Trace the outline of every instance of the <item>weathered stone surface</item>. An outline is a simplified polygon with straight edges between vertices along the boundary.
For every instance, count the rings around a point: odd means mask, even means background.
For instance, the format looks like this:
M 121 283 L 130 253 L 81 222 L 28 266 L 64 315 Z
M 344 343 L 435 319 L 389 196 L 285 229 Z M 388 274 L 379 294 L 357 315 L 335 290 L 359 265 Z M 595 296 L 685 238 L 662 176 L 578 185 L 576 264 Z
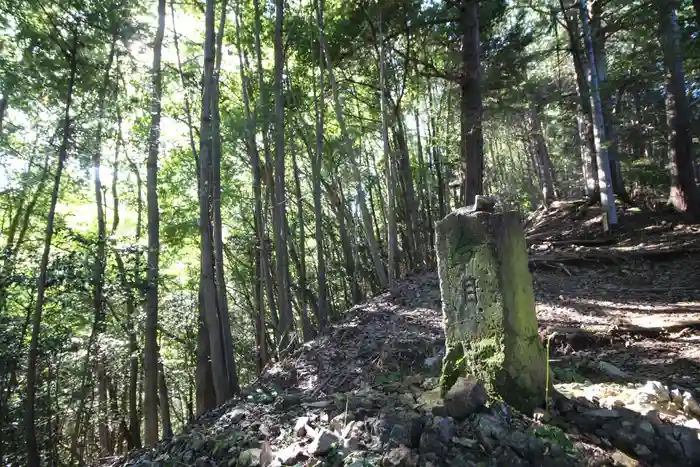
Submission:
M 405 446 L 400 446 L 391 450 L 387 455 L 382 458 L 382 467 L 414 467 L 418 465 L 418 455 L 409 448 Z
M 442 393 L 446 394 L 459 377 L 468 373 L 482 381 L 489 392 L 499 396 L 518 409 L 530 414 L 534 408 L 544 404 L 546 377 L 546 365 L 544 351 L 539 342 L 532 281 L 528 266 L 525 240 L 518 213 L 512 212 L 494 214 L 462 208 L 450 214 L 436 225 L 439 273 L 447 350 L 444 360 L 441 385 Z
M 444 400 L 445 408 L 449 416 L 457 420 L 463 420 L 477 410 L 484 406 L 487 400 L 487 393 L 484 385 L 477 381 L 460 377 L 445 395 Z
M 338 445 L 339 439 L 335 434 L 329 431 L 324 429 L 319 432 L 319 433 L 312 443 L 308 446 L 308 452 L 314 455 L 324 455 L 330 452 L 333 448 L 333 447 Z
M 262 450 L 257 448 L 252 448 L 244 451 L 239 455 L 238 462 L 237 466 L 244 467 L 255 467 L 260 466 L 260 461 Z

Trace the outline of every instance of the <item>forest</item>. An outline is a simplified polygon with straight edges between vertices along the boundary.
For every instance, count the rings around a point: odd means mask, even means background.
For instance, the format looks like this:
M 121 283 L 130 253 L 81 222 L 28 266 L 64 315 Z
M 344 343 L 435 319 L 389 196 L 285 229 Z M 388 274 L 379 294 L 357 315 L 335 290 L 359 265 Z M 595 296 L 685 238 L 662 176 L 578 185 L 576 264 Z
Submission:
M 405 280 L 436 270 L 434 224 L 454 209 L 474 204 L 477 195 L 492 195 L 504 210 L 517 210 L 524 220 L 546 216 L 576 199 L 578 209 L 600 215 L 554 228 L 575 230 L 594 246 L 615 240 L 632 212 L 662 213 L 689 227 L 700 222 L 699 167 L 694 154 L 700 150 L 700 0 L 191 0 L 0 0 L 0 354 L 0 466 L 82 466 L 171 438 L 201 416 L 239 395 L 268 369 L 296 355 L 374 296 L 406 293 Z M 576 269 L 548 257 L 530 265 L 576 276 Z M 528 236 L 530 244 L 551 231 Z

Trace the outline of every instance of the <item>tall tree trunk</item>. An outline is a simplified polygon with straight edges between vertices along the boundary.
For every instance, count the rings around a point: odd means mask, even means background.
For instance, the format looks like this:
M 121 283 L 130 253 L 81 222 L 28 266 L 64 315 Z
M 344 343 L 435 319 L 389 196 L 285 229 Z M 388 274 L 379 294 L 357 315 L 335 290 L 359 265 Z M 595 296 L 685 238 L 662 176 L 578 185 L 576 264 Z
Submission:
M 248 90 L 248 78 L 245 73 L 245 68 L 242 64 L 239 68 L 242 86 L 242 90 L 246 119 L 246 144 L 250 160 L 253 179 L 253 189 L 255 201 L 254 212 L 257 246 L 255 254 L 256 270 L 255 302 L 256 310 L 256 340 L 258 347 L 258 368 L 260 373 L 269 360 L 267 345 L 265 322 L 264 292 L 267 279 L 267 258 L 265 236 L 265 227 L 262 209 L 262 193 L 260 157 L 255 137 L 256 129 L 256 123 L 250 109 L 250 100 Z M 236 45 L 240 64 L 245 63 L 241 44 L 240 23 L 240 4 L 237 0 L 235 12 L 236 34 Z
M 212 226 L 210 214 L 213 184 L 212 175 L 212 161 L 214 157 L 212 144 L 213 134 L 212 121 L 213 117 L 212 100 L 215 83 L 214 79 L 215 57 L 215 21 L 214 0 L 207 0 L 206 9 L 206 26 L 204 52 L 204 65 L 200 141 L 200 164 L 201 168 L 199 198 L 201 263 L 200 282 L 200 290 L 209 340 L 209 351 L 217 406 L 223 403 L 231 396 L 231 387 L 227 369 L 218 303 L 215 279 L 215 257 Z
M 292 337 L 294 322 L 291 299 L 289 292 L 289 276 L 288 253 L 286 226 L 285 154 L 285 125 L 283 83 L 284 63 L 283 38 L 284 0 L 275 0 L 274 68 L 274 83 L 273 87 L 275 104 L 275 162 L 274 179 L 275 204 L 273 210 L 273 222 L 277 268 L 276 277 L 278 288 L 280 325 L 280 352 L 287 352 L 293 344 Z
M 543 190 L 542 195 L 546 206 L 554 199 L 555 195 L 550 157 L 543 134 L 541 122 L 537 106 L 535 102 L 531 102 L 529 112 L 530 128 L 533 144 L 538 161 L 542 178 L 542 184 Z
M 579 99 L 578 106 L 578 122 L 579 136 L 581 140 L 581 152 L 586 193 L 590 202 L 598 202 L 600 198 L 600 190 L 598 178 L 598 172 L 597 155 L 593 125 L 590 90 L 587 82 L 583 51 L 580 44 L 580 30 L 575 12 L 569 11 L 564 4 L 564 0 L 560 0 L 560 7 L 566 23 L 570 48 L 577 80 L 577 90 Z
M 445 200 L 445 187 L 442 162 L 440 154 L 438 129 L 437 126 L 434 106 L 433 101 L 432 87 L 430 81 L 428 83 L 428 97 L 429 103 L 430 125 L 431 133 L 429 130 L 430 144 L 431 152 L 432 152 L 435 165 L 437 187 L 438 203 L 438 215 L 441 220 L 446 216 L 447 212 Z
M 319 330 L 323 330 L 328 323 L 328 296 L 326 280 L 325 241 L 323 234 L 323 215 L 321 199 L 321 174 L 323 165 L 324 143 L 324 127 L 325 107 L 324 92 L 325 88 L 323 60 L 319 59 L 319 82 L 318 93 L 314 85 L 314 103 L 316 118 L 316 153 L 311 157 L 315 223 L 315 238 L 318 276 L 319 320 Z M 322 49 L 318 55 L 322 58 Z
M 396 293 L 396 270 L 395 266 L 397 261 L 398 246 L 397 235 L 397 222 L 395 210 L 396 205 L 395 194 L 395 179 L 396 181 L 395 169 L 389 144 L 387 106 L 386 99 L 387 89 L 386 91 L 385 47 L 380 16 L 380 61 L 379 65 L 380 71 L 380 100 L 382 131 L 383 147 L 385 160 L 387 192 L 387 222 L 388 230 L 387 234 L 388 260 L 388 284 L 389 288 L 392 293 Z
M 93 295 L 93 304 L 96 326 L 98 333 L 102 334 L 105 315 L 104 311 L 103 280 L 106 258 L 105 248 L 106 236 L 106 222 L 103 205 L 102 190 L 102 183 L 100 178 L 102 133 L 104 116 L 104 108 L 106 95 L 110 81 L 110 75 L 118 35 L 114 33 L 108 57 L 104 79 L 99 91 L 97 125 L 95 140 L 95 151 L 92 156 L 94 185 L 94 191 L 98 228 L 96 257 L 92 269 Z M 107 408 L 107 389 L 105 363 L 105 358 L 98 345 L 96 349 L 99 405 L 99 437 L 101 454 L 106 457 L 110 452 L 109 443 L 109 429 L 108 425 L 109 415 Z
M 290 141 L 290 148 L 292 156 L 296 198 L 298 233 L 298 260 L 297 264 L 298 286 L 298 301 L 301 314 L 302 334 L 303 341 L 307 342 L 311 340 L 315 337 L 315 331 L 308 315 L 308 307 L 306 297 L 307 288 L 306 275 L 305 231 L 303 213 L 303 199 L 301 189 L 300 170 L 297 161 L 293 132 L 290 132 L 291 136 Z
M 607 141 L 598 84 L 596 58 L 588 24 L 588 18 L 586 0 L 580 0 L 580 6 L 582 22 L 582 30 L 588 58 L 589 70 L 588 75 L 596 152 L 597 156 L 598 176 L 602 208 L 607 217 L 604 221 L 604 229 L 607 229 L 608 225 L 617 225 L 617 214 L 611 179 L 610 167 L 607 150 Z
M 589 2 L 590 28 L 590 33 L 593 45 L 596 62 L 603 117 L 608 145 L 608 158 L 610 163 L 611 179 L 614 194 L 626 201 L 630 201 L 626 190 L 622 176 L 620 163 L 616 128 L 613 118 L 613 94 L 612 89 L 608 82 L 608 66 L 606 46 L 606 34 L 602 24 L 603 8 L 603 2 L 599 1 Z
M 668 149 L 670 161 L 671 183 L 670 203 L 680 212 L 686 212 L 696 219 L 700 219 L 700 208 L 695 180 L 695 174 L 692 148 L 691 117 L 686 96 L 684 75 L 682 67 L 682 59 L 679 41 L 679 32 L 676 11 L 679 2 L 657 0 L 660 15 L 662 19 L 660 35 L 666 72 L 666 113 L 668 129 Z
M 418 227 L 419 217 L 418 212 L 409 152 L 403 115 L 400 105 L 396 105 L 394 109 L 396 134 L 399 158 L 397 162 L 404 188 L 405 196 L 405 210 L 406 234 L 408 241 L 410 262 L 409 267 L 412 269 L 422 264 L 423 258 L 421 247 L 422 241 L 420 229 Z
M 195 387 L 196 411 L 197 417 L 208 411 L 216 407 L 216 394 L 213 383 L 212 366 L 210 362 L 210 355 L 209 348 L 210 342 L 208 329 L 204 315 L 204 307 L 201 290 L 198 296 L 199 309 L 198 316 L 198 338 L 196 352 Z
M 373 223 L 366 201 L 364 188 L 358 165 L 359 158 L 346 126 L 342 105 L 334 74 L 328 45 L 325 37 L 323 16 L 324 0 L 318 0 L 317 17 L 319 29 L 319 39 L 322 47 L 331 88 L 338 122 L 345 151 L 349 158 L 349 163 L 357 189 L 357 202 L 359 206 L 363 222 L 364 233 L 368 244 L 374 267 L 380 285 L 385 289 L 388 285 L 388 281 L 385 267 L 381 257 L 381 253 L 374 234 Z
M 173 436 L 170 411 L 170 404 L 169 400 L 167 382 L 163 363 L 162 361 L 158 363 L 159 383 L 159 401 L 162 425 L 162 435 L 163 439 L 168 439 Z
M 215 260 L 215 282 L 217 293 L 218 314 L 220 322 L 220 331 L 222 335 L 223 352 L 229 383 L 232 393 L 236 394 L 240 391 L 235 360 L 226 287 L 224 261 L 221 210 L 221 139 L 219 102 L 220 72 L 222 57 L 222 47 L 226 18 L 227 0 L 222 0 L 219 28 L 216 38 L 215 59 L 211 97 L 212 121 L 212 145 L 211 158 L 212 162 L 211 209 L 213 217 L 212 232 Z
M 61 144 L 58 153 L 58 161 L 47 219 L 43 249 L 37 281 L 37 298 L 32 319 L 32 325 L 30 345 L 27 366 L 25 406 L 25 414 L 24 418 L 28 467 L 40 467 L 41 462 L 36 432 L 36 419 L 35 410 L 37 378 L 37 364 L 43 307 L 45 300 L 46 285 L 48 272 L 48 265 L 54 228 L 54 221 L 60 186 L 61 177 L 66 160 L 71 130 L 70 112 L 73 99 L 73 91 L 77 70 L 78 59 L 77 54 L 79 40 L 76 32 L 73 32 L 72 45 L 70 55 L 69 74 L 63 118 L 63 131 Z
M 151 122 L 149 140 L 149 150 L 147 164 L 147 191 L 148 237 L 146 309 L 146 317 L 144 347 L 144 381 L 145 391 L 144 412 L 145 442 L 149 445 L 156 443 L 159 437 L 157 400 L 158 394 L 158 371 L 159 351 L 157 343 L 158 311 L 159 253 L 160 248 L 159 233 L 159 220 L 160 216 L 158 204 L 157 183 L 160 130 L 162 88 L 161 55 L 165 26 L 165 0 L 158 0 L 158 27 L 153 47 L 154 53 L 152 71 Z
M 110 454 L 109 444 L 110 434 L 108 420 L 109 420 L 108 401 L 107 378 L 105 366 L 104 356 L 97 354 L 97 369 L 96 373 L 97 377 L 98 395 L 98 408 L 97 413 L 98 421 L 98 435 L 100 451 L 100 456 L 104 457 Z
M 419 172 L 419 179 L 418 183 L 419 189 L 419 197 L 421 201 L 421 206 L 418 212 L 424 212 L 427 225 L 423 226 L 421 221 L 419 224 L 419 229 L 424 229 L 428 231 L 429 248 L 428 257 L 434 248 L 434 239 L 433 218 L 431 197 L 430 168 L 425 165 L 420 122 L 418 110 L 416 109 L 414 115 L 416 130 L 416 142 L 418 158 Z
M 175 48 L 178 68 L 178 72 L 184 95 L 184 102 L 185 116 L 188 128 L 188 133 L 191 151 L 195 162 L 196 176 L 199 181 L 200 173 L 200 165 L 198 153 L 196 147 L 194 133 L 194 127 L 187 84 L 186 81 L 180 56 L 179 39 L 178 33 L 176 28 L 174 0 L 170 0 L 170 5 L 173 33 L 173 40 Z
M 254 37 L 259 90 L 259 98 L 258 107 L 262 124 L 262 140 L 265 157 L 264 178 L 269 194 L 266 198 L 275 207 L 274 180 L 272 166 L 272 158 L 269 140 L 269 114 L 266 88 L 262 63 L 261 40 L 261 18 L 262 14 L 259 0 L 254 0 L 255 26 Z M 279 351 L 280 334 L 279 331 L 279 317 L 273 291 L 272 265 L 271 256 L 266 253 L 271 251 L 271 249 L 265 249 L 263 259 L 263 269 L 267 271 L 266 292 L 270 309 L 270 314 L 275 333 L 275 343 L 276 347 L 275 352 Z M 267 238 L 264 243 L 267 245 Z M 263 212 L 267 212 L 266 208 Z M 265 221 L 262 225 L 266 225 Z
M 461 196 L 462 205 L 473 204 L 476 194 L 483 194 L 483 179 L 484 159 L 482 121 L 482 107 L 479 30 L 479 0 L 461 0 L 459 21 L 462 37 L 462 67 L 460 108 L 461 112 L 461 157 L 464 180 Z
M 6 113 L 6 111 L 8 104 L 8 98 L 4 91 L 0 96 L 0 136 L 2 135 L 3 131 L 4 118 Z
M 327 186 L 327 191 L 332 204 L 335 208 L 338 222 L 340 242 L 342 247 L 346 276 L 346 280 L 342 283 L 348 282 L 350 283 L 352 299 L 352 305 L 362 302 L 362 294 L 357 279 L 355 259 L 346 223 L 346 207 L 342 190 L 342 186 L 340 182 L 340 178 L 336 175 L 336 186 Z

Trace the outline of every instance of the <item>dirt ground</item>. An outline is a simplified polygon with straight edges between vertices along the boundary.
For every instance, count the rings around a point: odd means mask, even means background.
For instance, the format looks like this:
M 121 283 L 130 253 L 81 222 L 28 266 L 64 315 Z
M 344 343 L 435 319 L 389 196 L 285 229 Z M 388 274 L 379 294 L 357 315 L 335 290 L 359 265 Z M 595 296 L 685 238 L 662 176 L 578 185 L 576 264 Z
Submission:
M 700 391 L 700 226 L 685 222 L 682 216 L 672 213 L 656 213 L 638 210 L 622 211 L 620 217 L 620 226 L 608 244 L 601 244 L 608 239 L 599 228 L 600 212 L 579 203 L 561 203 L 551 211 L 531 221 L 526 234 L 531 240 L 530 253 L 541 333 L 547 337 L 558 331 L 556 351 L 561 355 L 588 357 L 594 354 L 597 359 L 608 361 L 628 374 L 631 381 L 656 380 Z M 602 242 L 591 246 L 574 244 L 577 238 Z M 543 236 L 548 231 L 554 231 L 553 236 Z

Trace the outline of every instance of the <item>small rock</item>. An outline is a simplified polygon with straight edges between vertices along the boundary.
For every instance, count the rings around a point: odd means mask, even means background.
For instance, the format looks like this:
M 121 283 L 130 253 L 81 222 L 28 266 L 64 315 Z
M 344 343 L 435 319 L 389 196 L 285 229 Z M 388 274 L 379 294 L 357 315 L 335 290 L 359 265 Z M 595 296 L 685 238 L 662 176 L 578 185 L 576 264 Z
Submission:
M 283 465 L 294 465 L 297 461 L 297 460 L 303 456 L 304 450 L 302 446 L 296 443 L 295 443 L 277 452 L 275 456 Z
M 399 402 L 404 405 L 410 407 L 414 405 L 416 401 L 412 393 L 403 393 L 398 396 Z
M 302 403 L 302 406 L 307 407 L 323 409 L 328 408 L 334 405 L 334 402 L 331 400 L 325 400 L 323 401 L 319 401 L 306 403 Z
M 419 444 L 419 452 L 424 455 L 429 453 L 434 454 L 441 458 L 447 455 L 449 450 L 447 445 L 442 441 L 441 437 L 434 428 L 431 428 L 422 433 Z
M 347 423 L 354 421 L 354 414 L 350 412 L 346 413 L 342 413 L 332 418 L 329 424 L 331 430 L 341 433 L 345 427 Z
M 651 455 L 652 453 L 650 449 L 646 446 L 642 444 L 639 444 L 634 447 L 634 452 L 640 457 L 647 457 Z
M 308 452 L 314 455 L 323 455 L 328 454 L 339 441 L 339 438 L 333 433 L 327 430 L 323 429 L 318 434 L 308 448 Z
M 583 415 L 593 418 L 608 419 L 618 418 L 621 416 L 620 412 L 616 410 L 612 410 L 601 408 L 602 409 L 587 410 Z
M 681 407 L 683 406 L 683 394 L 679 388 L 674 388 L 674 389 L 670 391 L 670 397 L 670 401 L 677 405 Z M 669 399 L 668 397 L 667 399 L 664 400 L 668 401 Z
M 244 451 L 239 455 L 238 460 L 237 466 L 242 467 L 256 467 L 260 466 L 260 462 L 262 453 L 262 450 L 257 448 L 252 448 Z
M 207 457 L 204 456 L 199 458 L 195 461 L 195 467 L 214 467 L 215 465 L 213 461 Z M 150 466 L 153 463 L 149 463 Z
M 471 449 L 479 443 L 477 441 L 473 439 L 457 437 L 453 437 L 451 441 L 455 444 Z
M 685 392 L 683 395 L 683 409 L 687 414 L 695 416 L 700 416 L 700 406 L 693 396 L 690 392 Z
M 597 365 L 598 369 L 605 373 L 609 376 L 613 378 L 624 378 L 628 377 L 627 373 L 626 373 L 614 365 L 608 362 L 603 361 L 599 361 Z
M 445 443 L 449 442 L 453 437 L 456 431 L 456 425 L 454 420 L 450 417 L 434 417 L 433 424 L 441 440 Z
M 480 382 L 461 377 L 458 379 L 445 396 L 444 403 L 447 414 L 459 421 L 463 420 L 486 404 L 487 398 L 486 388 Z
M 491 196 L 480 195 L 476 195 L 475 202 L 471 210 L 476 211 L 493 212 L 496 202 L 496 198 Z
M 684 424 L 685 427 L 690 428 L 696 430 L 700 430 L 700 422 L 696 419 L 688 419 Z
M 230 423 L 235 424 L 239 422 L 246 417 L 247 413 L 246 409 L 240 408 L 236 408 L 224 416 L 226 421 Z
M 405 446 L 399 446 L 392 449 L 382 458 L 382 467 L 416 467 L 418 464 L 418 455 L 409 448 Z
M 490 413 L 498 417 L 502 420 L 507 424 L 510 424 L 512 419 L 512 412 L 510 407 L 503 402 L 499 401 L 491 405 L 490 409 Z
M 344 447 L 353 451 L 356 451 L 360 450 L 361 446 L 361 439 L 358 435 L 354 435 L 344 439 L 343 444 Z
M 435 357 L 430 357 L 425 359 L 424 362 L 424 366 L 429 367 L 437 366 L 442 360 L 443 359 L 439 356 L 433 356 Z
M 616 464 L 625 467 L 637 467 L 640 465 L 639 462 L 620 451 L 616 451 L 611 457 Z
M 636 392 L 635 399 L 639 404 L 656 404 L 669 401 L 669 393 L 666 387 L 660 381 L 648 381 L 645 385 Z
M 309 417 L 303 416 L 305 417 L 299 417 L 296 422 L 294 428 L 294 432 L 295 436 L 300 437 L 302 437 L 306 435 L 306 429 L 307 425 L 309 422 Z

